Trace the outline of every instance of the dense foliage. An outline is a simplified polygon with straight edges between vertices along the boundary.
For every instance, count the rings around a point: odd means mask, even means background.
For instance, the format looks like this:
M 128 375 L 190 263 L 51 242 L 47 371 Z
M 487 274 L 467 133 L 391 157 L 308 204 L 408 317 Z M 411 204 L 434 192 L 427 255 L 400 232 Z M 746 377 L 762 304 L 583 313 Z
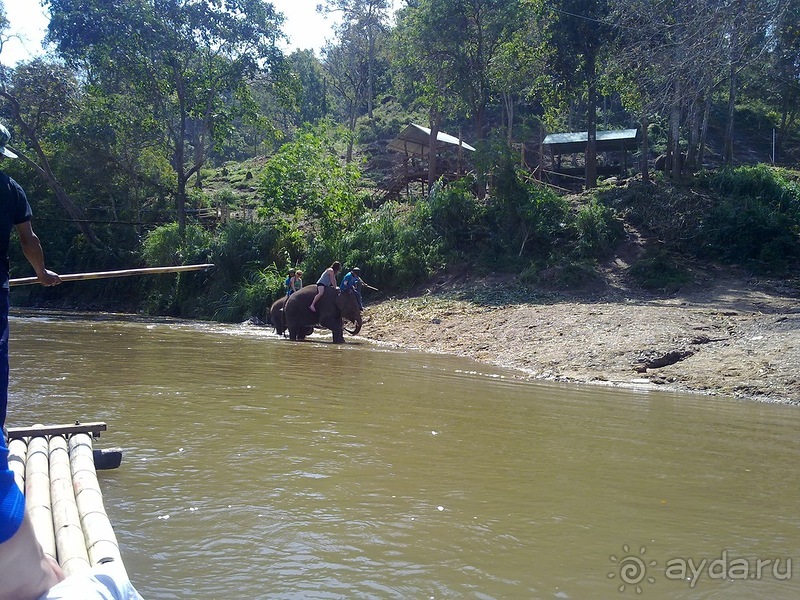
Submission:
M 645 286 L 665 290 L 686 283 L 685 260 L 715 260 L 778 273 L 793 267 L 800 253 L 800 196 L 797 172 L 757 163 L 761 159 L 791 167 L 800 157 L 800 31 L 796 25 L 800 0 L 697 2 L 691 6 L 642 0 L 567 1 L 513 0 L 417 0 L 405 4 L 390 21 L 387 0 L 328 0 L 321 8 L 342 17 L 335 37 L 318 56 L 304 50 L 285 56 L 278 49 L 283 19 L 267 1 L 241 0 L 226 3 L 49 0 L 51 55 L 14 66 L 2 64 L 2 41 L 8 26 L 0 0 L 0 117 L 14 133 L 13 146 L 23 158 L 1 164 L 28 191 L 50 266 L 62 272 L 213 261 L 212 272 L 15 291 L 15 301 L 235 320 L 264 315 L 290 269 L 304 268 L 308 284 L 334 260 L 363 269 L 365 279 L 386 293 L 402 292 L 441 270 L 466 265 L 475 272 L 510 271 L 530 285 L 582 286 L 599 278 L 600 267 L 634 231 L 649 246 L 631 273 Z M 384 187 L 398 161 L 385 153 L 386 143 L 410 122 L 465 136 L 477 149 L 460 178 L 437 179 L 435 152 L 427 163 L 429 181 L 389 197 Z M 585 191 L 572 196 L 541 182 L 543 166 L 530 151 L 548 131 L 589 131 Z M 635 127 L 640 129 L 643 146 L 626 186 L 614 186 L 595 172 L 594 130 Z M 18 245 L 12 245 L 12 275 L 28 274 Z M 649 176 L 656 153 L 665 153 L 664 173 Z

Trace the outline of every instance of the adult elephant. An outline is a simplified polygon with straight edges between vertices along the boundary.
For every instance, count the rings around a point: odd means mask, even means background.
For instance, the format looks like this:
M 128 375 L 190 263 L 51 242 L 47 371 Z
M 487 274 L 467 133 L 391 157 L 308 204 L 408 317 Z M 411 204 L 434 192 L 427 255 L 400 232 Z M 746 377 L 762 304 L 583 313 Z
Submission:
M 324 294 L 315 304 L 316 312 L 310 310 L 311 303 L 317 292 L 317 286 L 313 284 L 304 287 L 290 296 L 286 301 L 284 308 L 285 325 L 289 332 L 290 340 L 302 340 L 308 335 L 309 329 L 318 324 L 332 331 L 334 343 L 344 343 L 344 319 L 355 323 L 355 330 L 346 330 L 353 335 L 357 335 L 360 331 L 362 324 L 362 318 L 358 300 L 352 292 L 341 292 L 336 288 L 328 286 L 324 290 Z
M 277 335 L 282 336 L 286 330 L 286 324 L 284 314 L 284 309 L 288 296 L 284 295 L 272 304 L 269 312 L 270 322 L 274 327 Z
M 283 296 L 275 301 L 271 306 L 269 314 L 269 321 L 275 328 L 276 335 L 284 336 L 287 329 L 285 314 L 284 312 L 285 306 L 288 296 Z M 304 337 L 313 333 L 314 327 L 311 325 L 304 329 Z

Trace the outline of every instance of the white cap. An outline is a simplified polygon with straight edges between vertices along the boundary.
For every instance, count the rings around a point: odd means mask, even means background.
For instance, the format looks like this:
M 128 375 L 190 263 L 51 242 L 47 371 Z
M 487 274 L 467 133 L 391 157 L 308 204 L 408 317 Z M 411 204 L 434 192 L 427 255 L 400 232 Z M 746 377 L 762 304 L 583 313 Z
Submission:
M 6 144 L 11 140 L 11 135 L 7 128 L 0 122 L 0 154 L 6 157 L 11 158 L 18 158 L 18 155 L 6 148 Z

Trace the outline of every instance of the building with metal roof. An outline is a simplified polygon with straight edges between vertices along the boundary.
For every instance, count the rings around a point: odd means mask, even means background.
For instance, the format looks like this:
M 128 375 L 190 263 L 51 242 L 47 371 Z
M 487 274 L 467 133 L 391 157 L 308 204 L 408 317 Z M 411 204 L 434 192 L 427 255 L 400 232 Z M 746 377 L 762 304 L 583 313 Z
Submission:
M 548 135 L 542 140 L 542 171 L 548 181 L 563 186 L 572 187 L 576 184 L 585 184 L 586 174 L 585 156 L 582 162 L 575 155 L 586 153 L 588 141 L 588 132 L 556 133 Z M 640 137 L 638 129 L 600 131 L 596 133 L 597 174 L 603 176 L 627 176 L 629 162 L 629 153 L 634 153 L 639 150 Z M 562 165 L 562 155 L 572 155 L 571 166 Z M 548 166 L 544 158 L 549 155 L 550 161 Z
M 430 145 L 430 141 L 431 129 L 411 123 L 393 140 L 388 144 L 388 148 L 412 155 L 420 156 L 424 158 L 428 156 Z M 450 146 L 460 147 L 466 150 L 475 151 L 475 148 L 460 139 L 441 131 L 437 133 L 436 144 L 436 151 L 438 152 Z
M 640 138 L 638 129 L 626 129 L 620 130 L 596 131 L 596 146 L 597 152 L 634 150 L 638 148 Z M 571 133 L 558 133 L 547 135 L 541 143 L 545 146 L 549 146 L 550 151 L 554 154 L 584 153 L 588 142 L 588 132 L 573 132 Z

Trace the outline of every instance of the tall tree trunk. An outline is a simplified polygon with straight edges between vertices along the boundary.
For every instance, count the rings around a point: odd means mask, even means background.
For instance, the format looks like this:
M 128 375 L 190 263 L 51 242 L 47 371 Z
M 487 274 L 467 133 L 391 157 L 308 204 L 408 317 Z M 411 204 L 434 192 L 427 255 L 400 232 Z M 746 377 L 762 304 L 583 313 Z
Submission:
M 187 222 L 186 215 L 186 202 L 187 196 L 186 187 L 188 179 L 185 166 L 185 153 L 184 140 L 182 132 L 185 132 L 185 123 L 182 124 L 178 132 L 174 132 L 173 141 L 174 145 L 173 158 L 173 167 L 177 176 L 176 197 L 175 197 L 179 236 L 183 239 L 185 232 Z
M 688 170 L 696 170 L 697 156 L 700 132 L 700 108 L 702 101 L 700 97 L 696 96 L 692 100 L 689 109 L 689 134 L 686 163 L 683 167 Z
M 701 129 L 698 154 L 698 166 L 702 168 L 704 161 L 706 143 L 709 123 L 711 102 L 711 90 L 709 86 L 704 96 L 704 108 Z
M 348 137 L 346 153 L 346 163 L 349 164 L 352 162 L 355 133 L 354 135 L 356 123 L 357 118 L 354 112 L 349 117 L 348 127 L 350 134 Z
M 734 55 L 736 44 L 736 32 L 735 28 L 732 34 L 730 68 L 729 89 L 729 93 L 727 117 L 724 146 L 724 161 L 725 165 L 730 166 L 733 161 L 733 146 L 734 124 L 735 105 L 737 81 L 736 64 L 734 59 Z
M 437 166 L 437 156 L 436 143 L 440 125 L 441 115 L 440 111 L 432 108 L 429 113 L 429 124 L 431 131 L 429 141 L 428 168 L 428 184 L 429 188 L 428 192 L 429 194 L 436 180 Z
M 673 97 L 670 120 L 670 151 L 667 157 L 666 166 L 667 172 L 671 177 L 676 178 L 680 175 L 680 162 L 680 123 L 682 110 L 681 109 L 681 84 L 680 77 L 676 76 L 674 81 L 673 90 Z
M 178 222 L 178 229 L 180 237 L 183 239 L 185 235 L 185 231 L 187 223 L 186 212 L 186 200 L 187 196 L 186 189 L 186 179 L 179 173 L 176 194 L 176 207 Z
M 367 95 L 368 111 L 368 116 L 371 121 L 373 119 L 374 85 L 374 71 L 375 49 L 375 37 L 372 25 L 368 25 L 368 42 L 369 46 L 368 67 Z
M 588 135 L 585 159 L 585 175 L 586 179 L 585 184 L 586 189 L 591 189 L 597 186 L 597 148 L 596 144 L 597 126 L 596 85 L 595 77 L 596 73 L 596 64 L 594 52 L 586 51 L 586 70 L 588 86 L 588 112 L 587 117 Z
M 731 65 L 729 95 L 727 117 L 725 137 L 724 163 L 729 166 L 733 163 L 733 148 L 734 126 L 735 103 L 736 95 L 736 84 L 737 76 L 733 65 Z
M 186 187 L 188 179 L 186 172 L 186 142 L 187 127 L 186 92 L 179 65 L 172 64 L 172 68 L 179 108 L 179 114 L 177 130 L 170 126 L 173 143 L 173 167 L 177 176 L 176 200 L 176 208 L 179 236 L 184 239 L 187 221 L 186 214 L 186 202 L 187 196 Z
M 502 92 L 502 99 L 506 115 L 507 141 L 509 148 L 512 146 L 513 134 L 514 110 L 514 104 L 513 95 L 508 92 Z
M 649 174 L 649 145 L 648 122 L 648 117 L 645 109 L 643 109 L 641 117 L 642 137 L 642 146 L 640 164 L 640 168 L 642 176 L 642 180 L 645 184 L 650 182 Z

